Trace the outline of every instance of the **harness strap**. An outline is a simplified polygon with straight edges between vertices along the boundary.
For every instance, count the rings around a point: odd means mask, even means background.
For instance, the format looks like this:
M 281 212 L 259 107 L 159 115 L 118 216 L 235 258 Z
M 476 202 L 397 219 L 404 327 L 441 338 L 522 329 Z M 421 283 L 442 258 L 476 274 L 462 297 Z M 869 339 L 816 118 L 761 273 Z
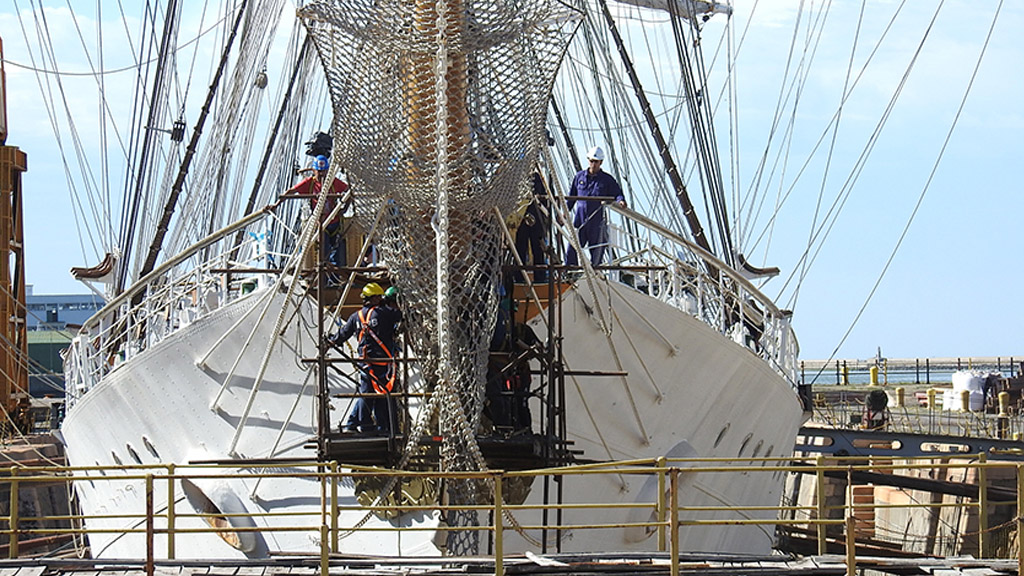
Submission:
M 385 362 L 364 360 L 367 364 L 377 366 L 385 365 L 388 366 L 387 375 L 387 381 L 383 383 L 379 382 L 377 377 L 373 370 L 368 369 L 372 385 L 377 393 L 389 393 L 393 390 L 397 372 L 394 368 L 394 363 L 390 361 Z M 391 352 L 387 347 L 375 333 L 372 328 L 368 325 L 369 315 L 364 316 L 362 308 L 357 313 L 361 324 L 361 328 L 359 338 L 363 345 L 361 352 L 364 359 L 368 357 L 364 336 L 367 332 L 372 337 L 384 352 L 387 358 L 394 358 Z

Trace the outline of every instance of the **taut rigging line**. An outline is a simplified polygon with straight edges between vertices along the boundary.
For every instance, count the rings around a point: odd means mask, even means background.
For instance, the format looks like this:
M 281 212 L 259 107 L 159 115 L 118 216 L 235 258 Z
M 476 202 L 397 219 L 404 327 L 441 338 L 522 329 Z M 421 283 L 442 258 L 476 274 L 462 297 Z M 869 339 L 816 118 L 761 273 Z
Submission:
M 179 196 L 192 159 L 198 146 L 198 141 L 224 71 L 227 65 L 229 56 L 235 37 L 248 3 L 247 0 L 243 0 L 237 11 L 236 17 L 222 54 L 222 58 L 211 84 L 207 99 L 202 108 L 184 157 L 181 164 L 154 238 L 140 273 L 140 277 L 149 273 L 154 267 Z

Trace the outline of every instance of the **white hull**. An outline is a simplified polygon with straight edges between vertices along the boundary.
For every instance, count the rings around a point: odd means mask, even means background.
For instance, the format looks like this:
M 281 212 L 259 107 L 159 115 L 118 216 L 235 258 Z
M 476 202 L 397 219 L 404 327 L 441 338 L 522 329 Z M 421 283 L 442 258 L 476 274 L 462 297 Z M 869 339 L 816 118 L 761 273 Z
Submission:
M 588 289 L 582 287 L 569 293 L 563 304 L 565 351 L 568 369 L 628 373 L 629 377 L 603 376 L 566 377 L 567 435 L 587 460 L 627 460 L 643 458 L 728 458 L 790 455 L 803 411 L 790 385 L 761 359 L 689 315 L 620 284 L 597 282 L 598 299 L 610 328 L 610 339 L 602 330 Z M 784 479 L 781 472 L 734 472 L 681 475 L 680 506 L 778 506 Z M 770 550 L 773 530 L 764 527 L 719 525 L 711 527 L 681 526 L 681 550 L 764 554 Z M 607 475 L 590 482 L 586 476 L 570 477 L 563 488 L 565 502 L 649 503 L 657 499 L 656 483 L 637 477 Z M 563 541 L 563 550 L 656 550 L 657 538 L 638 529 L 574 530 Z M 567 524 L 653 521 L 650 513 L 611 511 L 598 515 L 589 510 L 565 514 Z M 681 519 L 731 519 L 752 517 L 749 513 L 728 511 L 684 515 Z M 766 512 L 754 517 L 773 518 L 775 512 Z
M 564 349 L 569 370 L 627 371 L 629 376 L 566 377 L 567 436 L 584 459 L 602 461 L 662 456 L 749 457 L 789 454 L 801 419 L 801 407 L 789 384 L 756 356 L 685 313 L 625 286 L 596 285 L 615 351 L 596 320 L 583 307 L 590 293 L 583 282 L 563 299 Z M 315 452 L 303 446 L 315 433 L 315 379 L 299 359 L 315 357 L 316 313 L 307 301 L 297 317 L 288 317 L 284 336 L 278 340 L 244 426 L 235 438 L 285 295 L 278 293 L 248 346 L 244 345 L 267 294 L 261 290 L 212 312 L 120 365 L 73 404 L 62 427 L 70 463 L 77 466 L 151 464 L 265 458 L 314 459 Z M 260 556 L 275 552 L 319 552 L 319 531 L 273 531 L 273 525 L 319 525 L 321 484 L 311 479 L 281 478 L 259 481 L 226 477 L 195 482 L 225 512 L 300 513 L 304 515 L 255 521 L 261 530 L 243 538 L 242 552 L 212 534 L 177 535 L 175 557 L 198 558 Z M 682 505 L 777 505 L 784 478 L 774 473 L 737 472 L 693 478 L 683 474 Z M 434 530 L 403 532 L 360 531 L 344 537 L 340 544 L 342 552 L 390 555 L 438 555 Z M 682 529 L 682 550 L 767 553 L 771 536 L 758 527 L 721 526 Z M 631 502 L 654 499 L 652 487 L 633 477 L 573 477 L 562 488 L 564 502 Z M 82 508 L 86 516 L 144 511 L 144 482 L 137 480 L 77 484 Z M 576 530 L 563 533 L 562 551 L 654 550 L 658 539 L 632 529 Z M 92 534 L 92 554 L 101 557 L 139 557 L 145 554 L 143 535 Z M 604 513 L 580 511 L 565 515 L 567 525 L 648 520 L 646 512 L 635 518 L 620 510 Z M 432 512 L 402 516 L 402 526 L 436 527 L 440 513 Z M 197 512 L 179 483 L 175 488 L 175 513 L 190 514 Z M 142 521 L 108 520 L 89 522 L 89 528 L 141 528 Z M 505 550 L 533 549 L 522 536 L 508 529 Z M 210 407 L 239 354 L 243 356 L 215 411 Z M 155 510 L 160 514 L 166 508 L 166 484 L 157 483 Z M 341 504 L 355 503 L 352 484 L 338 486 Z M 158 534 L 155 549 L 158 557 L 167 555 L 167 540 Z M 336 399 L 332 420 L 337 425 L 347 408 Z M 365 516 L 362 512 L 342 516 L 341 525 L 352 525 Z M 230 335 L 216 347 L 202 368 L 196 364 L 225 333 Z M 544 494 L 538 482 L 527 503 L 541 503 Z M 237 329 L 229 330 L 247 309 L 256 307 Z M 367 528 L 393 525 L 371 516 Z M 724 512 L 699 517 L 733 518 L 736 513 Z M 338 389 L 351 392 L 351 386 L 339 380 Z M 524 511 L 520 523 L 534 523 Z M 191 526 L 182 518 L 176 528 Z
M 316 350 L 310 329 L 315 325 L 314 310 L 308 305 L 301 308 L 301 317 L 287 324 L 287 333 L 275 350 L 235 449 L 231 450 L 236 424 L 240 421 L 284 295 L 278 293 L 251 343 L 244 351 L 237 373 L 214 411 L 210 407 L 255 321 L 254 313 L 212 353 L 203 370 L 196 363 L 265 292 L 256 292 L 245 299 L 222 308 L 183 329 L 117 368 L 86 394 L 69 411 L 62 428 L 71 465 L 151 464 L 230 460 L 233 454 L 246 459 L 272 458 L 314 460 L 317 454 L 303 446 L 316 433 L 313 412 L 316 383 L 298 360 L 315 356 Z M 257 487 L 253 479 L 209 480 L 199 487 L 222 508 L 245 507 L 233 512 L 308 514 L 261 522 L 262 527 L 272 524 L 317 526 L 320 513 L 320 484 L 313 479 L 281 478 L 262 480 Z M 90 516 L 144 510 L 144 485 L 139 481 L 120 484 L 107 482 L 77 484 L 83 512 Z M 351 550 L 385 549 L 397 554 L 438 554 L 422 537 L 399 540 L 393 533 L 369 531 L 348 536 L 345 546 Z M 270 551 L 318 551 L 319 532 L 277 532 L 261 530 L 247 554 L 260 557 Z M 212 533 L 178 535 L 175 555 L 179 558 L 245 557 Z M 99 557 L 140 557 L 145 551 L 142 535 L 91 534 L 92 553 Z M 180 485 L 175 490 L 177 514 L 196 514 Z M 139 528 L 143 522 L 104 521 L 103 528 Z M 351 487 L 342 486 L 341 503 L 351 505 Z M 161 514 L 167 505 L 159 489 L 155 509 Z M 166 540 L 158 537 L 157 554 L 166 556 Z M 431 515 L 409 522 L 415 524 L 436 522 Z M 341 519 L 353 525 L 361 516 Z M 382 525 L 374 518 L 367 527 Z M 276 472 L 301 471 L 284 467 Z M 201 520 L 192 519 L 193 525 L 201 528 Z

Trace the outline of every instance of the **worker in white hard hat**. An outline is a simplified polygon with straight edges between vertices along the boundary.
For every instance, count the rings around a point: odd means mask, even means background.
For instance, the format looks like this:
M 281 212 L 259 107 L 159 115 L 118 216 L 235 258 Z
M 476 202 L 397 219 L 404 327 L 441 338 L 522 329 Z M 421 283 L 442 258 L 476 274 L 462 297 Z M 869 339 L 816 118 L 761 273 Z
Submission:
M 575 174 L 569 189 L 568 209 L 573 215 L 573 224 L 577 231 L 581 248 L 589 246 L 592 264 L 597 266 L 603 263 L 607 239 L 603 202 L 613 200 L 619 206 L 625 208 L 626 204 L 622 189 L 613 177 L 601 169 L 605 156 L 604 150 L 599 146 L 593 146 L 587 153 L 589 167 Z M 566 254 L 566 264 L 570 266 L 578 266 L 578 256 L 574 247 L 570 246 Z M 601 199 L 587 200 L 586 197 L 601 197 Z

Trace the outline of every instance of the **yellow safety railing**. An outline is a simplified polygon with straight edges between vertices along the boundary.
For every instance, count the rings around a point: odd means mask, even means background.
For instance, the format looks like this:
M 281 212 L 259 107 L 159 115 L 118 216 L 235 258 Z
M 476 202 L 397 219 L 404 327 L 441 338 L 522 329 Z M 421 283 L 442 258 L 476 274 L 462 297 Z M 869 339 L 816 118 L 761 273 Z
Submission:
M 835 458 L 653 459 L 531 471 L 487 471 L 444 474 L 341 466 L 335 463 L 288 463 L 286 472 L 255 472 L 249 467 L 179 465 L 102 467 L 0 467 L 0 482 L 11 486 L 7 515 L 0 517 L 0 537 L 6 537 L 8 557 L 18 558 L 22 538 L 74 534 L 144 534 L 147 574 L 153 574 L 155 558 L 176 558 L 177 535 L 210 533 L 238 537 L 248 532 L 308 532 L 317 536 L 322 574 L 326 575 L 333 554 L 341 551 L 342 540 L 353 531 L 481 531 L 491 539 L 496 574 L 504 574 L 509 531 L 515 531 L 530 543 L 529 531 L 640 529 L 653 536 L 650 552 L 667 553 L 672 575 L 678 574 L 683 530 L 688 527 L 727 526 L 761 526 L 774 529 L 789 527 L 810 530 L 815 536 L 818 555 L 827 553 L 830 535 L 845 546 L 848 574 L 855 574 L 857 563 L 856 548 L 858 531 L 866 522 L 857 513 L 916 508 L 934 515 L 951 508 L 973 512 L 977 520 L 976 536 L 979 556 L 989 559 L 995 551 L 989 535 L 996 529 L 1024 529 L 1024 464 L 992 461 L 983 454 L 914 461 L 889 458 Z M 185 490 L 183 482 L 210 480 L 244 480 L 251 484 L 281 478 L 319 482 L 320 504 L 316 511 L 232 513 L 221 510 L 184 513 L 174 507 Z M 35 484 L 56 482 L 114 482 L 144 490 L 144 507 L 100 515 L 28 515 L 20 506 L 21 496 Z M 580 478 L 588 476 L 656 481 L 657 493 L 650 501 L 544 503 L 509 503 L 503 482 L 518 478 Z M 935 501 L 888 503 L 872 496 L 870 503 L 858 502 L 854 495 L 855 476 L 860 472 L 901 476 L 919 471 L 973 471 L 977 495 L 957 502 Z M 718 474 L 762 474 L 813 479 L 814 498 L 808 502 L 771 505 L 736 502 L 710 504 L 693 499 L 681 480 L 694 487 L 699 477 Z M 338 488 L 368 477 L 388 482 L 415 479 L 438 481 L 472 481 L 489 488 L 489 502 L 454 505 L 377 501 L 371 505 L 343 502 Z M 376 514 L 389 518 L 412 511 L 475 511 L 479 518 L 491 519 L 474 526 L 424 526 L 364 525 L 368 516 Z M 612 517 L 599 522 L 562 521 L 561 512 L 600 511 Z M 990 525 L 990 509 L 1012 506 L 1011 518 L 999 526 Z M 1024 538 L 1018 538 L 1016 549 L 1002 551 L 1015 556 L 1024 571 Z M 844 497 L 828 498 L 829 483 L 838 478 L 833 488 L 846 484 Z M 357 522 L 342 521 L 343 514 L 355 511 L 365 519 Z M 637 521 L 636 510 L 651 512 L 649 521 Z M 1004 477 L 1004 487 L 992 486 L 993 473 Z M 989 490 L 998 489 L 1009 499 L 993 500 Z M 535 521 L 552 511 L 558 522 Z M 189 519 L 202 519 L 206 526 L 186 525 Z M 249 527 L 230 522 L 237 518 L 248 519 Z M 125 528 L 110 528 L 110 521 L 125 523 Z M 166 549 L 158 550 L 158 536 L 166 541 Z M 842 527 L 843 539 L 828 527 Z

